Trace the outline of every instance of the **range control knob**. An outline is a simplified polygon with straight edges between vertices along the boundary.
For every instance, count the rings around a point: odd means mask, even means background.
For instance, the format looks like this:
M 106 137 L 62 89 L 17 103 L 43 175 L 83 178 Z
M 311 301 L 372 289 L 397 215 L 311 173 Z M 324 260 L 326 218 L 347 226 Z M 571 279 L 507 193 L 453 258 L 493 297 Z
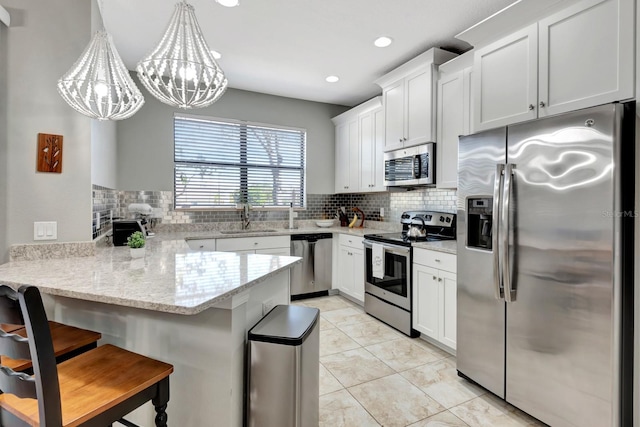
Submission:
M 440 216 L 439 220 L 440 222 L 444 222 L 445 220 L 446 219 L 442 216 Z

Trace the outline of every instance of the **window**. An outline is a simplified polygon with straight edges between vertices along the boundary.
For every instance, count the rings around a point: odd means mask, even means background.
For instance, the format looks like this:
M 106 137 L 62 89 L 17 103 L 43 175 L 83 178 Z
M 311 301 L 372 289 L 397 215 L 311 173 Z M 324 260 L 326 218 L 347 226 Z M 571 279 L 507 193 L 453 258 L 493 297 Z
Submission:
M 248 203 L 254 207 L 288 207 L 292 202 L 294 207 L 305 207 L 305 156 L 306 134 L 305 130 L 221 119 L 176 115 L 174 119 L 175 163 L 174 200 L 176 209 L 194 209 L 235 208 L 236 203 Z

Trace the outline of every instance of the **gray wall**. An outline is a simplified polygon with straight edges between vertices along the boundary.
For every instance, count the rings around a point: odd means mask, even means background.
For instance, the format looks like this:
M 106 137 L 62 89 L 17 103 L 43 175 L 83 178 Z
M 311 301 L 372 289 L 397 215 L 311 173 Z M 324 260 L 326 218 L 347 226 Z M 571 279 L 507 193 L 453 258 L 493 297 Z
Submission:
M 7 180 L 4 174 L 7 169 L 8 160 L 7 157 L 7 107 L 6 103 L 7 91 L 7 29 L 5 25 L 0 22 L 0 262 L 7 259 L 6 249 L 8 248 L 7 239 Z
M 7 227 L 6 242 L 2 255 L 6 255 L 6 245 L 33 242 L 33 221 L 58 221 L 58 241 L 82 241 L 91 239 L 91 120 L 70 108 L 58 94 L 56 88 L 57 81 L 75 62 L 90 40 L 91 2 L 68 0 L 29 1 L 17 0 L 3 0 L 3 4 L 12 16 L 11 26 L 7 32 L 7 94 L 6 167 L 0 173 L 6 174 Z M 36 172 L 37 133 L 59 134 L 64 136 L 62 174 Z
M 91 183 L 102 186 L 115 189 L 117 185 L 116 173 L 117 171 L 116 159 L 117 147 L 117 121 L 105 121 L 91 120 Z
M 201 109 L 182 111 L 164 104 L 152 97 L 144 88 L 135 75 L 136 83 L 144 93 L 145 103 L 139 112 L 131 118 L 118 123 L 117 134 L 117 188 L 121 190 L 173 190 L 173 113 L 184 112 L 188 114 L 235 119 L 307 129 L 307 193 L 312 194 L 334 193 L 334 125 L 329 119 L 349 109 L 345 107 L 262 94 L 234 89 L 229 89 L 214 105 Z

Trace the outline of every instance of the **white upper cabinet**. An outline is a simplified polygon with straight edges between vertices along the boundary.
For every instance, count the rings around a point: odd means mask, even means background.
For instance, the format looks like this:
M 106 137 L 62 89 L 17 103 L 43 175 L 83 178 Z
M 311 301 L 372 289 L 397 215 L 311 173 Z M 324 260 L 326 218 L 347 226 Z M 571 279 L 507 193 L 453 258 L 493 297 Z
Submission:
M 346 193 L 384 191 L 383 180 L 383 168 L 384 118 L 382 114 L 381 101 L 380 97 L 376 97 L 332 119 L 336 127 L 335 193 Z
M 633 0 L 586 0 L 540 21 L 539 26 L 539 85 L 538 104 L 540 117 L 630 98 L 634 97 L 634 13 Z
M 381 191 L 385 191 L 384 180 L 384 161 L 383 157 L 384 149 L 384 112 L 381 107 L 360 116 L 360 135 L 361 175 L 360 179 L 361 191 L 366 192 Z
M 435 140 L 435 122 L 437 65 L 452 59 L 456 54 L 439 49 L 433 48 L 390 72 L 375 82 L 383 89 L 383 101 L 385 128 L 385 151 L 407 147 Z
M 534 24 L 476 51 L 474 58 L 474 132 L 536 118 L 537 90 L 537 24 Z
M 474 60 L 474 131 L 478 131 L 610 102 L 625 100 L 634 97 L 634 0 L 584 0 L 568 7 L 502 39 L 476 50 Z
M 358 187 L 358 183 L 351 183 L 351 164 L 354 163 L 354 166 L 359 164 L 357 158 L 352 161 L 351 156 L 352 152 L 351 148 L 353 144 L 352 137 L 354 127 L 357 131 L 357 120 L 352 120 L 345 123 L 339 124 L 336 128 L 335 153 L 335 189 L 336 193 L 342 193 L 357 190 L 349 190 L 352 185 Z
M 459 136 L 468 134 L 472 131 L 470 126 L 471 72 L 473 54 L 467 54 L 456 58 L 440 67 L 440 78 L 438 82 L 437 109 L 437 129 L 436 148 L 437 164 L 436 171 L 437 175 L 436 184 L 437 188 L 457 188 L 457 172 Z

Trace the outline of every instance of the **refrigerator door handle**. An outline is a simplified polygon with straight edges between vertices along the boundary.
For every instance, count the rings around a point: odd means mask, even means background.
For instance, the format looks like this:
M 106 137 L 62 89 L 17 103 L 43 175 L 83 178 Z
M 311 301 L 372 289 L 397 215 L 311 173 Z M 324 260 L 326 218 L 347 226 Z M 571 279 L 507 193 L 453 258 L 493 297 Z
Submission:
M 516 166 L 508 162 L 504 174 L 504 181 L 502 202 L 501 225 L 500 235 L 502 242 L 502 276 L 504 291 L 504 295 L 506 302 L 511 302 L 515 301 L 515 290 L 512 289 L 511 278 L 511 272 L 509 256 L 509 240 L 511 229 L 509 219 L 509 214 L 511 198 L 511 190 L 513 179 L 513 168 Z
M 499 300 L 504 298 L 504 293 L 502 283 L 502 277 L 501 273 L 502 267 L 501 263 L 499 246 L 500 226 L 500 195 L 503 182 L 504 164 L 497 164 L 496 166 L 494 187 L 493 196 L 492 227 L 492 239 L 493 261 L 493 270 L 494 292 L 495 298 Z

